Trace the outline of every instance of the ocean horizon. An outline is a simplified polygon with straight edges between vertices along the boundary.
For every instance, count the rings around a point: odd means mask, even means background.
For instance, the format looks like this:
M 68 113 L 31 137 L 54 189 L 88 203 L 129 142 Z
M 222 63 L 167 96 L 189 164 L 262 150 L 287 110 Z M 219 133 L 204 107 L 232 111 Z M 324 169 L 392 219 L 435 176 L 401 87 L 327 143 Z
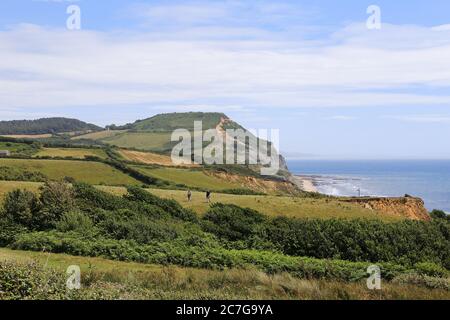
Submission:
M 287 164 L 291 172 L 296 175 L 301 175 L 310 177 L 319 192 L 327 195 L 342 196 L 379 196 L 394 197 L 408 195 L 419 197 L 423 199 L 428 210 L 438 209 L 450 213 L 450 160 L 288 160 Z

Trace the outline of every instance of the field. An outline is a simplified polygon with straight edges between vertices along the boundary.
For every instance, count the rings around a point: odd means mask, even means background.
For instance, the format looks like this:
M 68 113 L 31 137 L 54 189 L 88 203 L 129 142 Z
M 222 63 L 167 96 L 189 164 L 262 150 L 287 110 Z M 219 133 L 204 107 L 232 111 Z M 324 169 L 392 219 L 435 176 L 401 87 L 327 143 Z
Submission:
M 126 132 L 114 136 L 102 139 L 103 142 L 120 147 L 127 148 L 133 148 L 146 151 L 166 151 L 170 143 L 171 137 L 171 133 L 163 132 Z
M 52 134 L 36 134 L 34 135 L 1 135 L 1 137 L 5 137 L 17 139 L 38 139 L 51 138 L 52 136 Z
M 208 175 L 202 171 L 193 169 L 163 168 L 150 168 L 142 166 L 134 166 L 132 167 L 147 175 L 160 179 L 172 182 L 176 184 L 183 184 L 192 187 L 215 190 L 220 190 L 242 188 L 240 184 L 231 182 Z
M 66 177 L 71 177 L 78 181 L 94 184 L 119 185 L 138 184 L 136 180 L 125 174 L 103 163 L 85 161 L 59 160 L 33 160 L 11 159 L 0 159 L 0 167 L 12 167 L 32 172 L 40 172 L 51 179 L 62 179 Z
M 42 148 L 39 152 L 34 155 L 37 157 L 70 157 L 78 159 L 83 159 L 89 156 L 93 156 L 105 159 L 107 156 L 105 152 L 101 149 L 74 148 Z
M 125 160 L 145 164 L 153 164 L 165 166 L 174 166 L 174 165 L 170 156 L 163 155 L 149 152 L 144 152 L 122 149 L 121 148 L 118 152 Z M 186 165 L 192 167 L 199 166 L 197 165 Z
M 280 196 L 266 196 L 240 195 L 212 193 L 212 202 L 217 202 L 227 204 L 232 204 L 257 210 L 269 216 L 282 216 L 302 218 L 318 218 L 322 219 L 337 218 L 358 218 L 381 219 L 387 222 L 401 220 L 396 216 L 389 216 L 386 214 L 381 215 L 377 214 L 373 211 L 366 209 L 354 204 L 345 203 L 335 200 Z M 192 192 L 192 202 L 187 202 L 186 191 L 157 189 L 148 189 L 149 192 L 161 197 L 175 200 L 185 207 L 190 208 L 200 215 L 204 214 L 209 208 L 209 203 L 207 203 L 203 192 Z M 98 186 L 99 189 L 118 195 L 122 195 L 126 193 L 125 188 L 118 187 Z
M 275 196 L 253 196 L 212 193 L 212 201 L 228 204 L 233 204 L 254 209 L 269 216 L 283 216 L 303 218 L 321 218 L 325 219 L 332 218 L 358 218 L 381 219 L 385 221 L 395 221 L 400 219 L 394 216 L 389 216 L 385 214 L 379 215 L 370 210 L 365 209 L 354 204 L 342 203 L 335 200 L 317 199 Z M 185 191 L 155 189 L 148 189 L 148 191 L 158 196 L 176 200 L 185 207 L 193 209 L 197 213 L 201 215 L 205 213 L 210 206 L 205 200 L 205 194 L 201 192 L 193 192 L 193 197 L 191 202 L 187 201 Z M 15 189 L 25 189 L 36 192 L 42 184 L 30 182 L 14 182 L 0 181 L 0 204 L 6 193 Z M 101 190 L 109 192 L 118 195 L 122 195 L 126 193 L 126 189 L 122 187 L 104 186 L 96 186 Z
M 99 140 L 111 137 L 119 134 L 124 132 L 126 131 L 116 130 L 117 131 L 109 130 L 106 130 L 102 131 L 94 132 L 82 135 L 79 135 L 71 138 L 71 140 L 78 140 L 82 139 L 95 140 Z
M 383 283 L 380 291 L 368 290 L 365 282 L 350 283 L 331 281 L 298 279 L 286 274 L 269 275 L 260 271 L 249 269 L 232 269 L 223 271 L 143 264 L 113 261 L 99 258 L 78 257 L 62 254 L 43 253 L 16 251 L 0 248 L 0 262 L 12 262 L 26 267 L 27 263 L 34 262 L 44 270 L 51 268 L 65 275 L 67 267 L 71 265 L 78 265 L 81 270 L 82 289 L 79 293 L 83 298 L 126 299 L 260 299 L 294 299 L 298 300 L 323 299 L 377 299 L 449 299 L 449 291 L 436 289 L 432 290 L 422 287 L 403 284 Z

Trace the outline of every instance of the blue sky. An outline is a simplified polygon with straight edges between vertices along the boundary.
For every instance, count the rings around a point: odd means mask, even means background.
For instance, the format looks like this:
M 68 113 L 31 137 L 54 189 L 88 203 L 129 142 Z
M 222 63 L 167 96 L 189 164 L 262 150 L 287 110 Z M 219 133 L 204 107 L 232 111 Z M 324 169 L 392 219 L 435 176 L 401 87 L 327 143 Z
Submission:
M 360 1 L 183 1 L 5 0 L 0 2 L 0 120 L 29 119 L 47 116 L 62 116 L 73 117 L 103 125 L 113 123 L 120 124 L 148 117 L 161 112 L 200 110 L 224 112 L 248 128 L 279 128 L 282 153 L 292 158 L 359 159 L 450 158 L 450 1 Z M 81 30 L 66 30 L 67 7 L 74 4 L 81 8 Z M 371 30 L 366 27 L 368 5 L 378 5 L 381 11 L 381 30 Z

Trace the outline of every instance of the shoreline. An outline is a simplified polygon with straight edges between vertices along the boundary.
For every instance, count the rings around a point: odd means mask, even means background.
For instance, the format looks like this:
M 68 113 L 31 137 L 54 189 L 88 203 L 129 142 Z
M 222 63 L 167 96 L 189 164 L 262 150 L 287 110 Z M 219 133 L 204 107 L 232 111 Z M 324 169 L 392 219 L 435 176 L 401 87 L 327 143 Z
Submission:
M 308 176 L 294 175 L 292 177 L 293 182 L 303 191 L 309 192 L 313 192 L 318 193 L 318 190 L 314 183 L 314 181 L 313 177 Z

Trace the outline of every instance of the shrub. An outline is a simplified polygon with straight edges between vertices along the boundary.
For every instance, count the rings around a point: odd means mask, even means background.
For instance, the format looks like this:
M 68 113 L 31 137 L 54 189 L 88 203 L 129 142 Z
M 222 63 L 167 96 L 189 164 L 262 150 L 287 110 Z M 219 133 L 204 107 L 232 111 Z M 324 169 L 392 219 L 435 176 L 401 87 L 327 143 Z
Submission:
M 225 239 L 232 241 L 247 240 L 258 233 L 259 229 L 266 220 L 265 216 L 254 210 L 250 209 L 246 209 L 233 205 L 213 204 L 204 216 L 205 221 L 204 226 L 205 230 Z
M 8 220 L 14 223 L 30 228 L 34 228 L 39 222 L 36 216 L 37 213 L 40 209 L 41 204 L 40 204 L 39 200 L 35 194 L 29 191 L 16 189 L 8 193 L 5 198 L 4 203 L 4 217 Z
M 42 267 L 34 263 L 24 265 L 20 265 L 8 262 L 0 262 L 0 300 L 28 300 L 33 299 L 37 300 L 50 299 L 62 299 L 66 297 L 66 292 L 65 279 L 62 273 L 58 273 L 52 270 L 43 270 Z
M 45 228 L 54 227 L 64 213 L 75 209 L 75 197 L 73 189 L 68 184 L 61 182 L 46 182 L 44 186 L 41 189 L 40 202 L 41 200 L 42 206 L 39 218 L 41 228 Z
M 63 232 L 76 231 L 82 233 L 88 233 L 92 231 L 94 226 L 93 221 L 87 215 L 82 212 L 78 211 L 70 211 L 63 214 L 61 218 L 56 224 L 56 229 Z

